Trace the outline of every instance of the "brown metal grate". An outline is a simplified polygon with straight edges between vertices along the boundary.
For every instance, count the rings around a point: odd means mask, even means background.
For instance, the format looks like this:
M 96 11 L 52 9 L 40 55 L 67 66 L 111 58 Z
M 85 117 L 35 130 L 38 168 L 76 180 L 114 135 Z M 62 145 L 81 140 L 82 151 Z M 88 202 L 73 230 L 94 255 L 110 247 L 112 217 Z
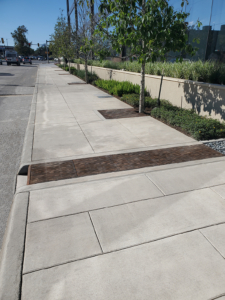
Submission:
M 103 110 L 99 110 L 99 114 L 100 112 L 104 117 L 106 119 L 116 119 L 123 118 L 140 117 L 147 116 L 147 114 L 143 113 L 139 113 L 138 109 L 133 108 L 129 108 L 127 109 L 119 109 Z
M 147 167 L 178 163 L 209 158 L 216 157 L 222 157 L 222 154 L 204 145 L 195 145 L 191 146 L 176 147 L 154 150 L 135 152 L 122 154 L 103 156 L 80 159 L 72 160 L 63 162 L 59 162 L 38 164 L 34 164 L 29 167 L 28 180 L 28 184 L 33 184 L 66 179 L 80 177 L 105 173 L 136 169 Z

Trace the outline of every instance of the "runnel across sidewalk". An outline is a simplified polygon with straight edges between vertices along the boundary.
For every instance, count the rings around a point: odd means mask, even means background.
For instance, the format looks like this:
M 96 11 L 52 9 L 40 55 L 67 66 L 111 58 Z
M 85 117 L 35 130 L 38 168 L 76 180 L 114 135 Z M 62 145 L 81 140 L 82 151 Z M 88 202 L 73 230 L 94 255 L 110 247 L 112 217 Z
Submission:
M 34 184 L 60 180 L 86 176 L 134 169 L 177 163 L 216 157 L 222 157 L 222 154 L 204 145 L 194 145 L 190 146 L 175 147 L 153 150 L 119 154 L 85 158 L 59 162 L 43 163 L 30 165 L 28 171 L 28 184 Z

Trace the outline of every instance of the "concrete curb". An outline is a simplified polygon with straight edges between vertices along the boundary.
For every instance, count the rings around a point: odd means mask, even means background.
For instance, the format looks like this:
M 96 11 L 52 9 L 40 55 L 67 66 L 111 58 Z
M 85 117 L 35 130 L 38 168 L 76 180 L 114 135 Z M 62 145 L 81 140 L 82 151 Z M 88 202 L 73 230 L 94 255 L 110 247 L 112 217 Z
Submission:
M 0 300 L 19 300 L 21 292 L 22 270 L 24 251 L 25 235 L 26 231 L 27 213 L 29 197 L 29 192 L 26 192 L 15 195 L 8 220 L 3 242 L 0 259 Z
M 28 123 L 25 135 L 22 154 L 19 170 L 18 173 L 20 175 L 27 175 L 28 167 L 28 163 L 31 162 L 32 156 L 33 141 L 35 125 L 36 107 L 38 87 L 37 84 L 39 79 L 38 74 L 38 70 L 37 72 L 37 76 L 32 101 L 30 114 Z

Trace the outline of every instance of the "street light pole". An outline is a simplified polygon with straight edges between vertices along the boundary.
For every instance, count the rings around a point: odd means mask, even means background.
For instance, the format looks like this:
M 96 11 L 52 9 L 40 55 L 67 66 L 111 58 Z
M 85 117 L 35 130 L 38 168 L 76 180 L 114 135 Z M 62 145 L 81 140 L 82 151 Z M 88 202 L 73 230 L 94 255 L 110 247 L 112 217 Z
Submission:
M 47 58 L 48 64 L 49 62 L 48 50 L 47 43 L 48 41 L 46 39 L 46 46 Z

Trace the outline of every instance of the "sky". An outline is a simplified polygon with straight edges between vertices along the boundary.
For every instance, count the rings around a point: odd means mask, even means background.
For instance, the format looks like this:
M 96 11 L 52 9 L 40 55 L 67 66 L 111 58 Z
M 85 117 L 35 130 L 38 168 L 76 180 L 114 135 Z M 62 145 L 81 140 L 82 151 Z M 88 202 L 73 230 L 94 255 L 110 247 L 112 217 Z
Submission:
M 209 24 L 211 12 L 212 3 L 213 1 L 213 6 L 211 20 L 211 25 L 214 30 L 220 30 L 221 26 L 221 25 L 225 24 L 225 0 L 188 0 L 190 4 L 186 6 L 186 12 L 190 13 L 190 15 L 187 21 L 191 24 L 189 25 L 195 24 L 198 19 L 199 19 L 202 24 L 202 26 L 208 26 Z M 174 8 L 179 9 L 180 7 L 181 0 L 170 0 L 170 4 L 174 6 Z
M 53 33 L 57 18 L 60 14 L 60 9 L 63 9 L 66 15 L 66 0 L 40 0 L 36 1 L 32 0 L 0 0 L 0 9 L 1 13 L 0 20 L 0 38 L 4 38 L 5 44 L 6 46 L 8 38 L 8 46 L 14 46 L 14 42 L 12 38 L 11 33 L 19 26 L 24 25 L 29 30 L 27 35 L 28 41 L 34 44 L 40 43 L 40 45 L 45 43 L 47 39 L 50 40 L 49 35 Z M 34 49 L 38 48 L 34 45 L 31 47 Z M 71 5 L 73 0 L 70 0 Z
M 14 43 L 11 34 L 18 26 L 25 25 L 28 30 L 28 34 L 27 35 L 28 41 L 34 44 L 40 43 L 40 45 L 45 43 L 45 41 L 50 39 L 49 35 L 54 32 L 54 25 L 56 24 L 57 18 L 60 14 L 60 9 L 63 9 L 66 15 L 66 0 L 41 0 L 37 1 L 31 0 L 0 0 L 0 9 L 1 13 L 0 20 L 0 38 L 4 38 L 6 46 L 8 38 L 8 45 L 13 47 Z M 189 0 L 190 5 L 187 7 L 187 11 L 191 13 L 188 20 L 192 24 L 196 23 L 197 19 L 199 18 L 203 25 L 209 25 L 209 21 L 210 17 L 212 0 Z M 214 4 L 212 16 L 212 28 L 218 30 L 222 24 L 225 24 L 225 0 L 214 0 Z M 176 9 L 180 9 L 181 0 L 170 0 L 170 4 L 174 6 Z M 36 50 L 37 45 L 33 45 L 32 48 Z M 73 16 L 71 16 L 71 23 L 73 23 Z M 71 6 L 73 0 L 69 0 Z

